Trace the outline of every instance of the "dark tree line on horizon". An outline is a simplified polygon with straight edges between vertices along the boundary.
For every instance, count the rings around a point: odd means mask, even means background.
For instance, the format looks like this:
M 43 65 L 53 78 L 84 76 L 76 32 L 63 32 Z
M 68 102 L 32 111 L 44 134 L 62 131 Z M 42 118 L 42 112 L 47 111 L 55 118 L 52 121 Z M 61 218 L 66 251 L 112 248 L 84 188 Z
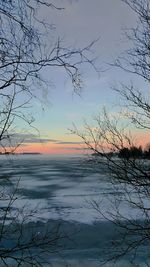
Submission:
M 97 152 L 92 154 L 92 156 L 110 157 L 114 157 L 113 156 L 129 160 L 130 158 L 135 159 L 150 159 L 150 147 L 149 142 L 144 150 L 142 147 L 143 146 L 138 146 L 124 147 L 117 150 L 119 151 L 115 152 Z
M 121 149 L 120 150 L 118 153 L 118 157 L 123 158 L 130 159 L 128 158 L 141 159 L 150 159 L 150 146 L 143 150 L 141 146 L 137 147 L 135 146 L 133 146 L 129 148 L 127 147 L 125 147 Z
M 150 159 L 150 146 L 148 143 L 145 149 L 142 148 L 142 146 L 138 146 L 124 147 L 120 149 L 116 152 L 101 153 L 100 155 L 104 157 L 106 156 L 106 153 L 108 157 L 117 156 L 117 157 L 127 159 L 127 160 L 131 158 L 136 159 Z M 96 153 L 91 154 L 94 156 L 99 155 Z

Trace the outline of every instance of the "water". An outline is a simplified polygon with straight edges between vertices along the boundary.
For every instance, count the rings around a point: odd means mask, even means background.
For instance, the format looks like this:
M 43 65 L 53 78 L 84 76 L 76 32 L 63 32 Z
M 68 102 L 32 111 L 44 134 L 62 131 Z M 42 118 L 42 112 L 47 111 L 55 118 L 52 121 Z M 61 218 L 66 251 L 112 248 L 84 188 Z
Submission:
M 113 186 L 110 181 L 110 174 L 103 164 L 101 166 L 94 164 L 85 157 L 56 157 L 40 155 L 36 156 L 23 155 L 21 156 L 13 156 L 9 158 L 0 157 L 0 166 L 1 170 L 0 177 L 3 182 L 2 178 L 8 176 L 9 179 L 2 186 L 3 190 L 7 196 L 11 196 L 15 191 L 14 195 L 17 199 L 11 203 L 11 212 L 7 217 L 6 225 L 12 224 L 12 218 L 17 215 L 17 219 L 20 223 L 24 214 L 26 214 L 26 219 L 25 223 L 26 227 L 25 231 L 28 232 L 29 225 L 35 226 L 39 226 L 39 232 L 46 228 L 49 228 L 57 224 L 61 224 L 61 231 L 71 237 L 62 241 L 61 246 L 59 250 L 60 254 L 53 253 L 51 257 L 51 261 L 54 267 L 66 266 L 75 267 L 87 266 L 88 267 L 96 267 L 109 258 L 113 257 L 116 248 L 115 244 L 122 239 L 116 227 L 111 221 L 115 212 L 116 196 L 124 198 L 124 191 L 120 185 Z M 132 263 L 134 255 L 130 252 L 129 255 L 121 258 L 116 263 L 106 262 L 105 266 L 110 267 L 124 267 L 135 266 Z M 120 205 L 121 213 L 128 218 L 132 218 L 141 219 L 141 215 L 138 210 L 129 208 L 123 201 Z M 144 245 L 138 250 L 136 262 L 142 267 L 146 266 L 146 261 L 148 261 L 148 255 L 149 247 Z M 3 207 L 8 206 L 8 198 L 0 202 Z M 18 211 L 22 210 L 23 214 L 18 216 Z

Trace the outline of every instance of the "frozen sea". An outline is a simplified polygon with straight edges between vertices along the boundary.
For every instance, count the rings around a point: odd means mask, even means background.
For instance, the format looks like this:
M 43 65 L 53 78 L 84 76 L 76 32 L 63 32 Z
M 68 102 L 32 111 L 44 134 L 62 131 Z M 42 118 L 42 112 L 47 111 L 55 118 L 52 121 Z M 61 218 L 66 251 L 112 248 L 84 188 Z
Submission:
M 92 162 L 85 156 L 72 156 L 28 155 L 20 155 L 8 157 L 0 156 L 0 177 L 2 182 L 4 177 L 9 177 L 2 184 L 3 191 L 10 195 L 15 192 L 15 200 L 12 205 L 12 212 L 11 216 L 15 216 L 17 210 L 23 210 L 29 214 L 33 214 L 29 218 L 26 224 L 31 223 L 34 225 L 40 224 L 41 231 L 48 225 L 62 222 L 62 230 L 72 236 L 71 240 L 63 241 L 62 248 L 59 255 L 52 255 L 52 263 L 54 267 L 86 267 L 98 267 L 113 255 L 114 245 L 120 238 L 119 232 L 117 232 L 116 226 L 110 221 L 115 210 L 116 196 L 125 196 L 122 188 L 118 185 L 112 185 L 110 181 L 110 171 L 103 166 Z M 116 262 L 106 262 L 104 266 L 109 267 L 139 267 L 145 267 L 149 260 L 149 246 L 142 246 L 137 254 L 136 261 L 136 265 L 132 263 L 134 254 L 130 253 L 126 256 L 121 258 Z M 123 201 L 120 205 L 120 209 L 123 215 L 127 218 L 143 219 L 137 210 L 130 209 Z M 7 199 L 1 202 L 2 207 L 7 205 Z M 8 218 L 8 225 L 12 218 Z

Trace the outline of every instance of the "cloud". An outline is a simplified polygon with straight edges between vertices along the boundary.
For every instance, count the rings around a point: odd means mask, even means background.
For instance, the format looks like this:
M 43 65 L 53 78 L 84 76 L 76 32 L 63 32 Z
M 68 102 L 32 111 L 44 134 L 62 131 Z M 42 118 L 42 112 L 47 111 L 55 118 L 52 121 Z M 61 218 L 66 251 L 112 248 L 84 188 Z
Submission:
M 6 148 L 9 147 L 18 147 L 16 146 L 21 145 L 21 147 L 27 147 L 28 145 L 35 144 L 45 144 L 50 143 L 54 144 L 58 146 L 60 145 L 64 145 L 64 148 L 61 149 L 74 149 L 78 150 L 80 149 L 80 145 L 82 145 L 85 143 L 81 141 L 66 141 L 54 139 L 49 138 L 38 135 L 35 135 L 31 133 L 16 133 L 10 134 L 10 133 L 7 135 L 5 135 L 3 140 L 1 140 L 1 145 Z M 69 148 L 69 145 L 75 146 L 77 147 L 73 147 Z M 83 149 L 82 147 L 81 149 Z
M 80 151 L 89 150 L 89 148 L 85 147 L 80 148 L 82 147 L 63 147 L 60 149 L 67 150 L 73 150 Z
M 29 144 L 36 143 L 47 143 L 51 142 L 52 143 L 56 143 L 60 141 L 58 140 L 48 138 L 44 138 L 39 136 L 33 135 L 35 134 L 25 133 L 12 133 L 14 134 L 9 134 L 3 137 L 5 138 L 1 141 L 1 143 L 2 145 L 6 147 L 12 145 L 10 146 L 15 146 L 19 144 L 21 144 L 21 146 L 25 146 Z
M 30 143 L 46 143 L 50 142 L 54 143 L 60 141 L 58 140 L 47 138 L 40 137 L 32 134 L 18 133 L 15 134 L 10 137 L 10 138 L 14 139 L 19 142 L 27 144 Z
M 72 145 L 77 144 L 84 144 L 84 142 L 78 141 L 59 141 L 61 142 L 57 142 L 57 144 L 74 144 Z
M 23 143 L 46 143 L 50 142 L 55 143 L 58 141 L 53 139 L 39 138 L 35 138 L 37 137 L 23 140 Z

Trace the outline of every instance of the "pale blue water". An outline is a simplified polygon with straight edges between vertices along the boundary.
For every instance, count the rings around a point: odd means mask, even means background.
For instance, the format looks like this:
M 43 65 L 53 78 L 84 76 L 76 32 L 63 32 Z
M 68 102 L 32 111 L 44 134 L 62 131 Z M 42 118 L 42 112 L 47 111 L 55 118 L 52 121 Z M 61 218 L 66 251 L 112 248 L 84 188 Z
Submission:
M 39 155 L 21 155 L 8 158 L 0 157 L 0 178 L 3 182 L 2 178 L 8 176 L 8 181 L 3 183 L 2 188 L 8 195 L 12 194 L 16 188 L 18 182 L 18 187 L 15 193 L 17 197 L 12 206 L 12 211 L 11 216 L 15 215 L 17 210 L 24 208 L 25 212 L 29 213 L 35 210 L 34 216 L 30 216 L 27 223 L 31 222 L 35 224 L 40 222 L 43 227 L 52 223 L 62 222 L 62 229 L 70 233 L 74 232 L 73 239 L 75 242 L 64 241 L 61 256 L 52 256 L 53 267 L 67 266 L 66 261 L 69 267 L 95 267 L 100 266 L 100 263 L 114 253 L 114 244 L 120 237 L 114 225 L 108 221 L 104 217 L 101 212 L 109 219 L 110 214 L 114 207 L 115 196 L 123 196 L 124 193 L 118 184 L 115 188 L 110 182 L 110 172 L 102 165 L 94 164 L 85 157 L 59 157 Z M 149 248 L 146 246 L 140 248 L 137 254 L 136 261 L 139 266 L 144 267 L 149 255 Z M 125 267 L 134 266 L 131 262 L 133 258 L 132 252 L 129 255 L 120 259 L 115 264 L 108 262 L 105 266 Z M 137 211 L 131 209 L 122 202 L 121 210 L 125 216 L 141 218 Z M 93 207 L 93 203 L 97 203 L 100 208 L 100 213 Z M 7 201 L 1 201 L 2 206 L 7 205 Z M 8 223 L 12 221 L 10 216 Z

